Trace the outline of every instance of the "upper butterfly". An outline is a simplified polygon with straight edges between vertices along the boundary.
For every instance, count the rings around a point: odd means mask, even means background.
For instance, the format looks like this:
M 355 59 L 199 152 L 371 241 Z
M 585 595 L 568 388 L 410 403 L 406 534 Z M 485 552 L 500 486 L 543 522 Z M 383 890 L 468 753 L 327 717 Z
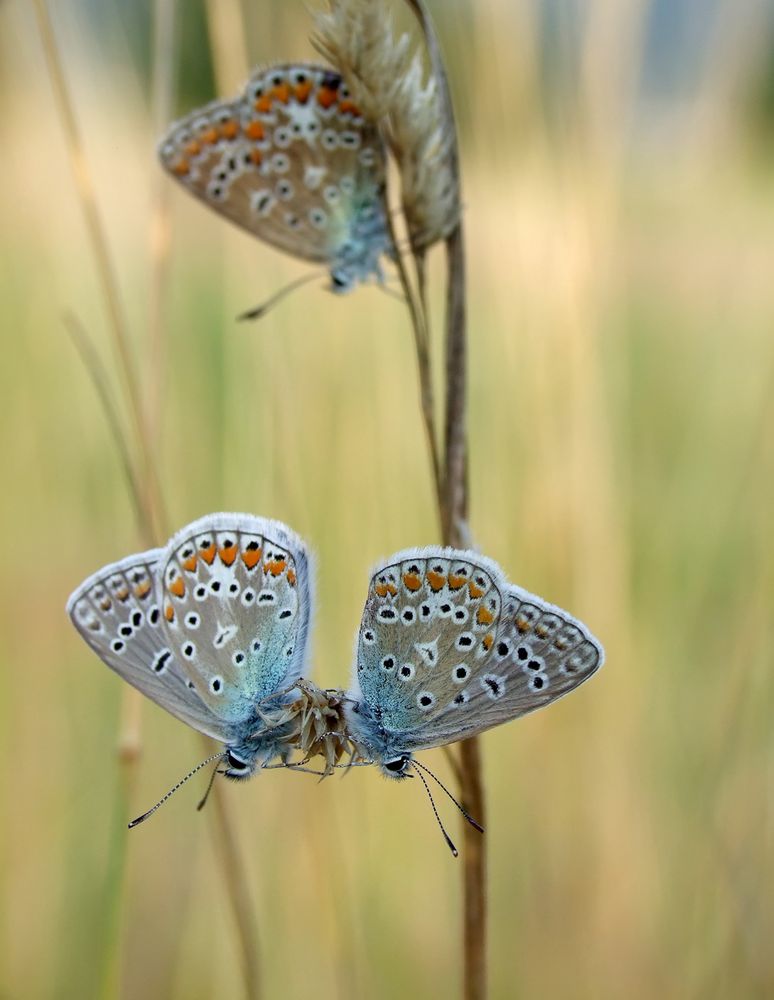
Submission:
M 549 704 L 578 687 L 603 664 L 603 648 L 584 626 L 564 611 L 508 583 L 497 564 L 470 551 L 433 547 L 399 552 L 374 570 L 358 636 L 355 677 L 344 704 L 348 734 L 361 758 L 377 763 L 388 777 L 404 778 L 412 765 L 412 752 L 461 740 Z
M 298 258 L 323 264 L 329 267 L 333 291 L 344 293 L 373 274 L 382 281 L 380 257 L 392 252 L 385 211 L 385 152 L 377 130 L 362 118 L 339 74 L 321 66 L 288 64 L 257 72 L 250 80 L 242 96 L 233 101 L 212 103 L 174 124 L 159 145 L 160 158 L 167 171 L 212 208 L 261 239 Z
M 132 556 L 92 574 L 70 597 L 66 610 L 83 638 L 111 669 L 183 722 L 225 744 L 226 775 L 242 779 L 277 758 L 285 762 L 293 748 L 316 753 L 315 736 L 336 726 L 325 718 L 317 728 L 309 723 L 319 701 L 327 708 L 329 698 L 301 678 L 305 658 L 311 606 L 308 552 L 302 540 L 282 523 L 243 514 L 211 514 L 178 531 L 166 547 Z

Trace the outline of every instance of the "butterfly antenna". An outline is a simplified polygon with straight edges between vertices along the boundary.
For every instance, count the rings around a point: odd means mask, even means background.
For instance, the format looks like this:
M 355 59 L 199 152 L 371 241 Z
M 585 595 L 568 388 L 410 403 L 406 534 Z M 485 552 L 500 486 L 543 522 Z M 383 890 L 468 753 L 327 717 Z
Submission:
M 196 807 L 197 811 L 201 811 L 205 806 L 211 791 L 216 777 L 219 772 L 219 765 L 220 761 L 218 761 L 210 777 L 207 787 L 203 796 Z M 223 755 L 221 755 L 222 760 Z
M 163 796 L 161 800 L 149 810 L 129 823 L 127 828 L 131 829 L 137 826 L 146 820 L 160 808 L 178 789 L 203 768 L 215 760 L 221 760 L 225 756 L 222 751 L 209 757 L 198 764 L 183 778 Z
M 273 295 L 262 304 L 243 313 L 237 317 L 237 321 L 254 320 L 262 318 L 279 301 L 300 286 L 320 277 L 320 271 L 315 271 L 290 282 Z
M 471 825 L 482 834 L 486 831 L 476 820 L 474 820 L 462 805 L 448 789 L 429 768 L 419 762 L 414 758 L 411 763 L 416 767 L 420 768 L 433 778 L 433 779 L 457 807 L 467 821 Z
M 443 825 L 436 807 L 431 791 L 427 782 L 421 771 L 417 770 L 416 773 L 422 782 L 431 804 L 436 820 L 448 846 L 455 858 L 458 858 L 458 850 L 452 841 Z M 416 760 L 412 763 L 416 766 Z

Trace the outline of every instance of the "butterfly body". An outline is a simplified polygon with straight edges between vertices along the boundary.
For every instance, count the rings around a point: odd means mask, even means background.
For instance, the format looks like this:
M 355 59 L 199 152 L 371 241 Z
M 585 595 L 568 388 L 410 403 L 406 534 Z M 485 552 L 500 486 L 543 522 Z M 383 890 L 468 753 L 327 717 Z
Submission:
M 195 196 L 250 233 L 293 256 L 328 266 L 332 290 L 343 293 L 372 276 L 381 280 L 380 256 L 392 254 L 385 207 L 385 152 L 377 130 L 365 121 L 352 101 L 339 74 L 323 67 L 289 63 L 257 72 L 248 83 L 242 96 L 232 101 L 216 101 L 174 124 L 159 144 L 159 155 L 166 170 Z
M 603 648 L 587 629 L 564 611 L 511 584 L 494 562 L 468 551 L 432 547 L 399 552 L 374 570 L 357 641 L 355 677 L 344 706 L 348 734 L 361 757 L 377 762 L 385 776 L 405 777 L 415 752 L 461 740 L 552 703 L 591 676 L 603 662 Z
M 303 541 L 281 523 L 242 514 L 213 514 L 191 524 L 174 536 L 166 547 L 132 556 L 92 574 L 72 595 L 66 608 L 79 633 L 109 667 L 181 721 L 224 744 L 226 774 L 234 779 L 247 777 L 276 758 L 284 762 L 299 742 L 305 699 L 314 686 L 302 679 L 311 607 L 309 560 Z

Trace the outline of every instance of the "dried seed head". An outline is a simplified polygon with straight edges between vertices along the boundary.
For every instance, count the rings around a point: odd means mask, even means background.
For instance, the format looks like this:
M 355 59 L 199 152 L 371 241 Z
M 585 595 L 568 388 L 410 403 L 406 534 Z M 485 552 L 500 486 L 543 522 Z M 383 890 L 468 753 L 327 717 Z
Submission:
M 456 226 L 459 210 L 459 187 L 454 152 L 454 125 L 442 96 L 442 90 L 432 73 L 426 74 L 421 57 L 412 51 L 411 39 L 404 32 L 396 40 L 391 19 L 385 10 L 382 0 L 329 0 L 329 10 L 316 13 L 315 46 L 345 78 L 356 103 L 366 118 L 379 125 L 399 168 L 402 206 L 413 249 L 421 249 L 445 237 Z

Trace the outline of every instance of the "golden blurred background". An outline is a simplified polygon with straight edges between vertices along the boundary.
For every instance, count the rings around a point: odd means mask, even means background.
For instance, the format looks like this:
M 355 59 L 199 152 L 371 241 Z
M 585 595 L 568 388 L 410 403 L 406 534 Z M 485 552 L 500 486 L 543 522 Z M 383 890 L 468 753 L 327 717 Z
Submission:
M 517 582 L 580 615 L 607 646 L 605 670 L 571 699 L 484 737 L 491 914 L 490 990 L 494 998 L 716 998 L 774 996 L 774 686 L 772 682 L 774 341 L 774 10 L 765 0 L 436 0 L 431 5 L 444 46 L 460 120 L 469 265 L 471 494 L 473 540 Z M 63 322 L 74 313 L 93 338 L 120 386 L 99 272 L 80 207 L 32 1 L 0 4 L 2 409 L 3 541 L 0 611 L 2 789 L 0 998 L 242 996 L 239 950 L 206 813 L 193 811 L 204 780 L 181 791 L 151 822 L 124 838 L 124 822 L 151 804 L 203 755 L 200 740 L 152 704 L 144 704 L 137 782 L 127 803 L 116 753 L 123 685 L 85 647 L 63 614 L 66 597 L 87 573 L 143 546 L 105 414 Z M 324 685 L 345 685 L 370 566 L 385 553 L 438 539 L 417 400 L 415 358 L 405 309 L 373 287 L 339 300 L 316 286 L 299 291 L 255 326 L 233 320 L 304 269 L 214 216 L 163 177 L 153 149 L 163 122 L 218 94 L 232 96 L 253 64 L 314 56 L 306 7 L 294 1 L 59 0 L 49 6 L 152 422 L 171 530 L 213 509 L 246 510 L 286 520 L 319 554 L 313 678 Z M 390 784 L 368 769 L 328 781 L 273 771 L 226 789 L 257 910 L 265 996 L 339 998 L 455 995 L 459 985 L 461 863 L 448 855 L 418 783 Z M 448 762 L 436 751 L 425 760 L 446 778 Z M 443 255 L 435 252 L 431 276 L 437 289 Z M 454 834 L 455 810 L 438 802 Z

